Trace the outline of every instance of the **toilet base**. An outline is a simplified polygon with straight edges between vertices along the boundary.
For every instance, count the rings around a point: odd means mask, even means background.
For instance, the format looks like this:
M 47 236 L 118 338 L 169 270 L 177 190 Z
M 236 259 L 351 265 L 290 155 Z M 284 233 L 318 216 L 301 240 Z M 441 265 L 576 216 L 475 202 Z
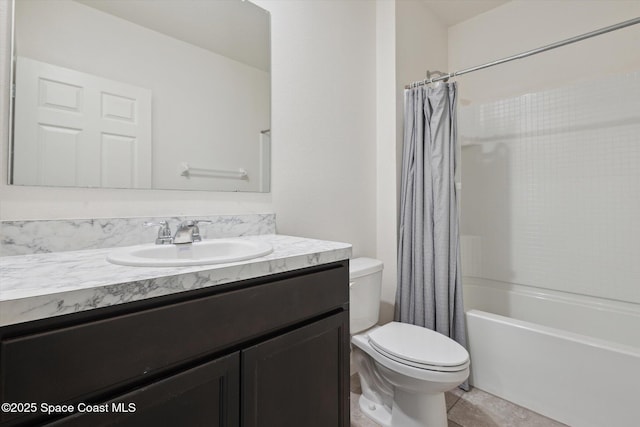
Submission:
M 407 392 L 400 389 L 396 388 L 394 395 L 393 409 L 391 415 L 391 427 L 447 427 L 448 423 L 446 409 L 446 405 L 444 393 L 426 394 L 418 394 L 411 392 Z
M 444 393 L 430 394 L 429 395 L 408 393 L 396 389 L 396 394 L 394 397 L 393 408 L 391 412 L 384 406 L 376 403 L 361 394 L 359 400 L 359 405 L 361 412 L 381 426 L 384 427 L 447 427 L 448 425 Z
M 359 397 L 359 405 L 361 412 L 381 426 L 384 427 L 391 427 L 391 414 L 387 408 L 383 405 L 378 404 L 365 397 L 364 394 Z

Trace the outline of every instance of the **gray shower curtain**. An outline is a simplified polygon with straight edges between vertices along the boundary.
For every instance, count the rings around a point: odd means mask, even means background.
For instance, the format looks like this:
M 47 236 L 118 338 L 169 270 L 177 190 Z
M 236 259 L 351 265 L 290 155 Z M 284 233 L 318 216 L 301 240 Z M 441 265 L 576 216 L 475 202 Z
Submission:
M 456 119 L 457 83 L 438 83 L 429 87 L 419 87 L 405 90 L 405 109 L 398 258 L 398 281 L 395 310 L 395 320 L 426 327 L 451 337 L 466 348 L 465 326 L 462 296 L 461 269 L 459 251 L 458 207 L 454 177 L 457 161 L 457 128 Z

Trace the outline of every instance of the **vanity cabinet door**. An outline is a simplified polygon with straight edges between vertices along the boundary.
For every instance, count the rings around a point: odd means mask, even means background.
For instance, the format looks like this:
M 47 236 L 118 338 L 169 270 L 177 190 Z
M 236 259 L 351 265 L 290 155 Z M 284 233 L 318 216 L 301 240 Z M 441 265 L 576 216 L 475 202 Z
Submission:
M 248 348 L 242 352 L 242 427 L 349 427 L 348 393 L 349 343 L 348 310 L 324 319 Z
M 153 426 L 188 426 L 239 427 L 239 380 L 239 352 L 209 362 L 138 389 L 110 401 L 93 406 L 98 413 L 80 413 L 47 425 L 53 427 L 98 427 L 107 426 L 130 427 Z

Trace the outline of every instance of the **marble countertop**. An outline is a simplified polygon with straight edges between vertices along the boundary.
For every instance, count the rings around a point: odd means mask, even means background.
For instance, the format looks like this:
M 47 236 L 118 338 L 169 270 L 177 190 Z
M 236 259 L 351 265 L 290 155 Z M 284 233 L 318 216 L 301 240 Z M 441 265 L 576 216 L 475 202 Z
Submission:
M 317 240 L 283 235 L 268 234 L 241 237 L 237 239 L 265 241 L 270 243 L 274 249 L 271 254 L 250 260 L 223 264 L 183 267 L 130 267 L 111 264 L 105 258 L 112 249 L 97 249 L 16 256 L 0 257 L 0 326 L 8 325 L 124 303 L 278 273 L 348 259 L 351 254 L 351 244 Z

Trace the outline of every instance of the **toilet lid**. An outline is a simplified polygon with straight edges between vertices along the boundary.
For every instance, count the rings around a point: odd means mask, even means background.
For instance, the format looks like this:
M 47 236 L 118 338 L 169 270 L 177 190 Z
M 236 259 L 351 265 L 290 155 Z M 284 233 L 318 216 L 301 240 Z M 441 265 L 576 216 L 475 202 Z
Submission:
M 449 337 L 429 329 L 405 323 L 392 322 L 372 331 L 369 335 L 370 343 L 374 348 L 396 360 L 414 366 L 423 366 L 427 369 L 451 370 L 451 368 L 467 364 L 469 359 L 466 349 Z

